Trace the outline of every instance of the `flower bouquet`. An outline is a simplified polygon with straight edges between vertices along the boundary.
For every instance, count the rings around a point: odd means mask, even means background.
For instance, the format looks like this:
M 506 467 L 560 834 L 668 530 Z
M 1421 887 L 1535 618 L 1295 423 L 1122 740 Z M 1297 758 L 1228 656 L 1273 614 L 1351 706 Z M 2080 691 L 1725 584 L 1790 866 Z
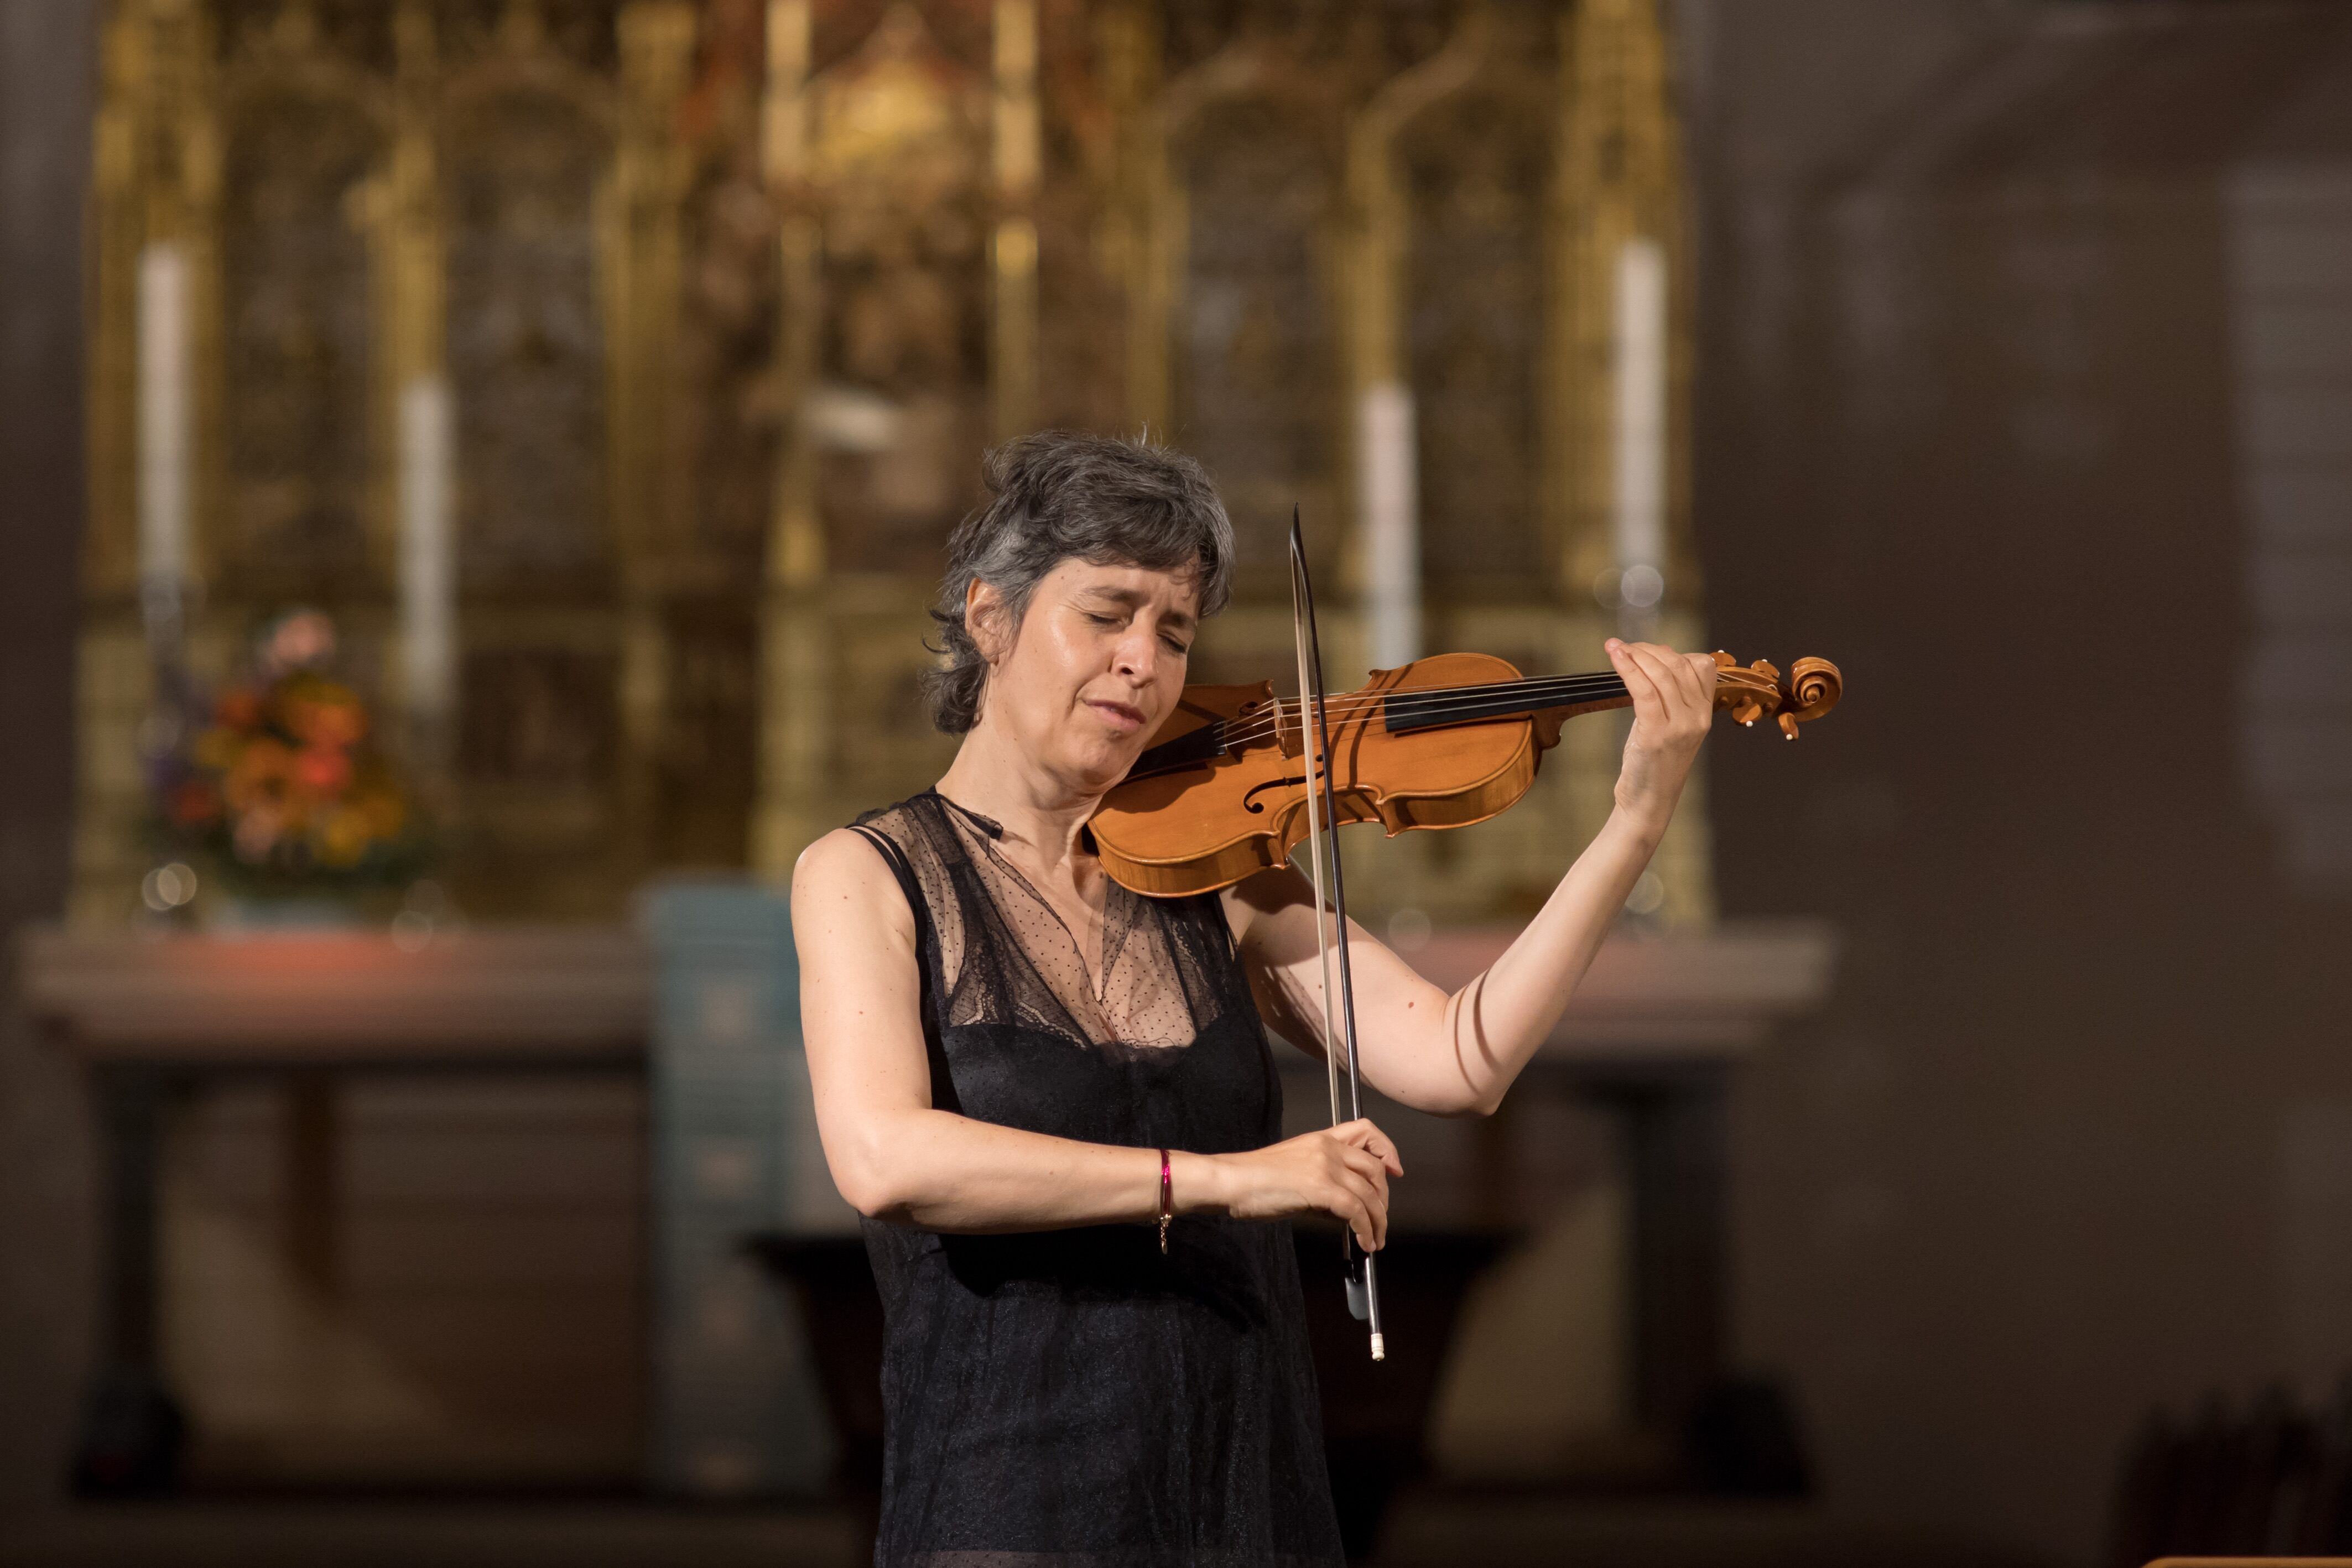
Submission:
M 192 739 L 158 759 L 154 784 L 161 837 L 170 849 L 209 862 L 225 891 L 247 899 L 343 897 L 404 885 L 423 870 L 430 847 L 423 821 L 387 758 L 371 743 L 371 714 L 356 690 L 326 674 L 336 646 L 332 623 L 318 611 L 298 611 L 281 617 L 263 631 L 250 671 L 181 727 Z

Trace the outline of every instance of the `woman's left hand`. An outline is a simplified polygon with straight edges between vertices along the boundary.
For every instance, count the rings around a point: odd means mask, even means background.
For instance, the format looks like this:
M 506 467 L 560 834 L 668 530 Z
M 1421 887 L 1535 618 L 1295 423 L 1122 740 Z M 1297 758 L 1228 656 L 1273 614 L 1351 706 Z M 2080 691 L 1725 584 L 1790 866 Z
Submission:
M 1616 804 L 1643 826 L 1661 832 L 1671 816 L 1695 758 L 1711 726 L 1717 669 L 1708 653 L 1681 653 L 1656 643 L 1630 643 L 1610 638 L 1604 648 L 1633 697 L 1634 716 L 1615 790 Z

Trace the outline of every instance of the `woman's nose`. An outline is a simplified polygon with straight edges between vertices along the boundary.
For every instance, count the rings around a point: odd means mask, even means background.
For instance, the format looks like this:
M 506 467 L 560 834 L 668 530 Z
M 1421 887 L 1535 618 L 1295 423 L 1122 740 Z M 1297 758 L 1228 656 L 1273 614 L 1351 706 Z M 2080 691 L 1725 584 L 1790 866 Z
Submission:
M 1141 682 L 1149 682 L 1155 673 L 1159 651 L 1156 639 L 1148 632 L 1133 632 L 1120 639 L 1116 651 L 1115 666 L 1121 672 Z

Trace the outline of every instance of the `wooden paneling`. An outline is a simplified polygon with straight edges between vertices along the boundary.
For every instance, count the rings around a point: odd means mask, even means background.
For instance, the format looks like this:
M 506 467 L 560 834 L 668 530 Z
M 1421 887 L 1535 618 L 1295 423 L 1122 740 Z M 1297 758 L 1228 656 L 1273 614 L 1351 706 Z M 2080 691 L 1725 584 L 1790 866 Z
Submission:
M 194 1422 L 194 1475 L 216 1482 L 380 1480 L 624 1484 L 635 1475 L 643 1441 L 644 1093 L 633 1071 L 571 1076 L 349 1079 L 330 1088 L 334 1157 L 318 1257 L 304 1256 L 300 1098 L 278 1079 L 246 1080 L 194 1094 L 168 1118 L 163 1169 L 163 1325 L 167 1367 Z

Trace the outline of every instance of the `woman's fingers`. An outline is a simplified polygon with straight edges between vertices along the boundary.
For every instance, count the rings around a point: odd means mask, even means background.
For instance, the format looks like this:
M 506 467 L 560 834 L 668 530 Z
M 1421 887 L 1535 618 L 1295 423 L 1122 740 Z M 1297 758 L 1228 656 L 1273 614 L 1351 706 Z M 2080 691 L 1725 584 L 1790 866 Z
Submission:
M 1366 1146 L 1343 1141 L 1329 1146 L 1330 1160 L 1325 1177 L 1343 1201 L 1344 1210 L 1335 1209 L 1359 1231 L 1359 1239 L 1368 1250 L 1377 1249 L 1385 1235 L 1388 1201 L 1386 1163 Z
M 1649 667 L 1642 658 L 1638 645 L 1613 639 L 1606 646 L 1610 657 L 1632 696 L 1637 720 L 1646 719 L 1654 724 L 1664 719 L 1665 701 Z
M 1700 655 L 1680 653 L 1665 649 L 1663 661 L 1675 677 L 1677 685 L 1694 708 L 1705 711 L 1712 708 L 1712 683 L 1702 672 Z M 1711 661 L 1706 661 L 1706 667 L 1711 671 Z
M 1332 1131 L 1350 1145 L 1366 1149 L 1377 1156 L 1388 1167 L 1390 1174 L 1402 1177 L 1403 1174 L 1400 1158 L 1391 1139 L 1368 1119 L 1360 1119 L 1336 1126 Z
M 1633 656 L 1656 686 L 1668 717 L 1675 716 L 1697 694 L 1687 664 L 1678 653 L 1656 644 L 1637 643 L 1631 646 Z
M 1367 1177 L 1351 1169 L 1343 1169 L 1338 1179 L 1338 1190 L 1343 1197 L 1344 1210 L 1342 1217 L 1356 1232 L 1360 1245 L 1368 1252 L 1378 1250 L 1384 1242 L 1387 1222 L 1386 1195 Z
M 1386 1163 L 1369 1149 L 1349 1147 L 1341 1150 L 1341 1158 L 1348 1166 L 1376 1185 L 1384 1195 L 1387 1189 L 1388 1175 Z
M 1617 662 L 1633 698 L 1637 719 L 1647 718 L 1670 728 L 1703 734 L 1712 721 L 1715 667 L 1711 658 L 1703 654 L 1685 654 L 1660 644 L 1620 643 L 1612 649 L 1612 661 Z M 1647 694 L 1636 682 L 1636 674 L 1647 681 Z M 1654 706 L 1643 703 L 1645 694 L 1655 697 Z
M 1721 671 L 1711 653 L 1693 652 L 1679 655 L 1690 667 L 1700 689 L 1711 705 L 1715 692 L 1719 685 Z

